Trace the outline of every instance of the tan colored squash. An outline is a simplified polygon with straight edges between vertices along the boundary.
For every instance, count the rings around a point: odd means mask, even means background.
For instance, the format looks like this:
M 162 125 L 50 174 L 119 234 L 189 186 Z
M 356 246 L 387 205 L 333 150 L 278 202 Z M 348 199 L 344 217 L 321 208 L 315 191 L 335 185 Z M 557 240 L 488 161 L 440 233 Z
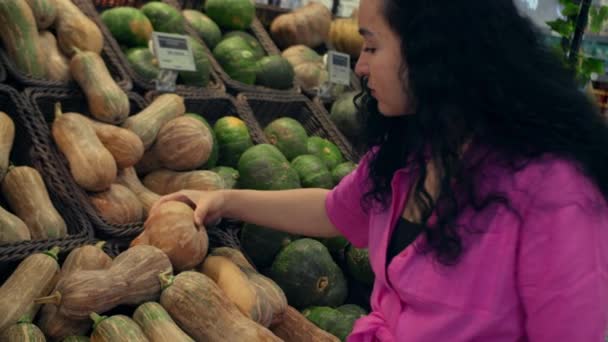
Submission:
M 346 53 L 350 55 L 354 59 L 358 58 L 364 43 L 363 37 L 360 34 L 357 19 L 349 18 L 339 18 L 332 21 L 329 36 L 329 41 L 332 47 L 338 51 Z
M 40 31 L 40 49 L 44 51 L 46 55 L 47 79 L 53 81 L 64 82 L 68 82 L 71 78 L 68 59 L 62 53 L 59 49 L 55 36 L 50 31 Z
M 163 125 L 176 117 L 184 115 L 186 109 L 184 103 L 183 97 L 175 94 L 164 94 L 159 96 L 146 108 L 137 114 L 129 117 L 122 126 L 131 130 L 140 137 L 146 150 L 151 147 L 156 139 L 158 133 Z
M 58 341 L 72 335 L 82 335 L 88 332 L 92 325 L 91 321 L 87 319 L 79 320 L 70 319 L 57 312 L 57 306 L 52 304 L 45 304 L 42 308 L 37 323 L 46 336 L 53 340 Z M 58 279 L 62 279 L 74 272 L 86 270 L 98 270 L 110 268 L 112 260 L 102 249 L 105 242 L 101 242 L 94 245 L 86 245 L 75 249 L 70 252 L 66 258 L 61 268 Z
M 144 153 L 144 148 L 143 143 L 139 137 L 130 130 L 112 125 L 99 122 L 94 120 L 90 120 L 97 136 L 102 143 L 110 152 L 114 157 L 118 168 L 122 169 L 133 166 L 139 162 Z
M 82 51 L 76 48 L 76 53 L 72 58 L 70 62 L 70 71 L 73 77 L 83 90 L 86 95 L 90 112 L 93 118 L 102 122 L 118 125 L 124 122 L 127 118 L 130 112 L 130 103 L 127 94 L 116 83 L 112 77 L 103 60 L 97 53 L 88 51 Z
M 194 340 L 181 330 L 161 305 L 154 302 L 148 302 L 139 306 L 133 314 L 133 318 L 142 329 L 144 333 L 151 342 L 194 342 Z
M 161 290 L 158 275 L 162 273 L 172 273 L 171 260 L 159 249 L 153 246 L 141 245 L 130 248 L 115 258 L 110 268 L 103 270 L 91 270 L 74 272 L 63 278 L 58 282 L 56 290 L 52 295 L 36 299 L 36 303 L 57 305 L 59 313 L 70 319 L 86 319 L 91 312 L 105 312 L 121 304 L 130 305 L 137 305 L 147 301 L 157 300 Z
M 303 63 L 294 67 L 294 71 L 297 79 L 302 85 L 306 90 L 311 90 L 319 87 L 329 79 L 329 75 L 328 72 L 322 64 L 314 63 Z
M 90 200 L 97 213 L 107 222 L 113 224 L 127 224 L 142 221 L 144 213 L 143 206 L 136 195 L 125 186 L 118 184 L 112 184 L 109 189 L 106 191 L 89 195 Z
M 13 144 L 14 143 L 15 127 L 14 123 L 9 115 L 8 115 L 0 110 L 0 183 L 7 172 L 8 167 Z
M 155 149 L 151 148 L 145 152 L 143 156 L 139 162 L 135 166 L 138 175 L 143 176 L 148 174 L 153 171 L 159 170 L 163 167 L 158 157 Z
M 225 257 L 229 259 L 234 263 L 241 268 L 247 268 L 255 271 L 255 268 L 249 260 L 245 256 L 245 255 L 238 250 L 233 248 L 227 247 L 220 247 L 212 250 L 209 255 L 214 256 L 221 256 Z
M 57 8 L 57 16 L 55 26 L 58 42 L 61 49 L 66 56 L 70 57 L 76 52 L 75 48 L 84 51 L 90 51 L 100 55 L 104 42 L 102 33 L 98 26 L 89 18 L 70 0 L 54 0 Z
M 15 324 L 23 316 L 34 317 L 39 309 L 39 305 L 33 302 L 36 297 L 47 295 L 55 285 L 57 275 L 59 271 L 59 265 L 57 261 L 57 255 L 60 249 L 56 247 L 47 252 L 32 254 L 21 262 L 17 268 L 0 288 L 0 331 L 4 330 L 11 325 Z
M 31 318 L 27 317 L 24 317 L 18 321 L 18 322 L 4 330 L 0 335 L 0 341 L 7 342 L 46 342 L 45 336 L 39 328 L 31 322 Z
M 18 217 L 9 212 L 0 206 L 0 244 L 5 243 L 18 242 L 20 241 L 31 240 L 31 235 L 29 230 L 26 224 Z
M 286 311 L 282 322 L 271 327 L 272 332 L 285 341 L 296 342 L 308 342 L 312 341 L 319 342 L 339 342 L 340 340 L 335 336 L 319 328 L 311 322 L 293 307 L 289 306 Z
M 96 313 L 92 312 L 90 317 L 94 323 L 93 333 L 91 335 L 91 342 L 147 342 L 149 341 L 138 324 L 129 317 L 122 315 L 117 315 L 109 317 L 105 316 L 100 316 Z
M 38 30 L 44 30 L 50 27 L 55 22 L 57 15 L 57 10 L 55 0 L 26 0 L 32 11 L 35 18 Z
M 97 136 L 94 129 L 91 124 L 89 119 L 78 113 L 62 113 L 60 104 L 56 102 L 55 109 L 55 119 L 52 125 L 52 134 L 55 142 L 68 161 L 71 173 L 77 184 L 86 190 L 91 191 L 102 191 L 107 190 L 116 178 L 117 168 L 115 160 L 111 153 L 106 149 Z
M 187 271 L 173 277 L 161 277 L 161 282 L 164 289 L 161 295 L 160 303 L 171 316 L 187 334 L 197 341 L 217 342 L 232 341 L 264 342 L 269 341 L 283 341 L 273 334 L 266 328 L 251 320 L 241 313 L 236 305 L 230 301 L 219 287 L 212 279 L 201 273 Z
M 153 205 L 160 199 L 159 195 L 151 191 L 144 186 L 139 179 L 133 167 L 127 168 L 120 171 L 117 178 L 117 183 L 125 186 L 131 190 L 137 197 L 143 206 L 144 213 L 144 217 L 147 217 L 148 214 Z
M 211 131 L 202 121 L 189 116 L 180 116 L 166 123 L 159 131 L 153 148 L 159 160 L 164 167 L 177 171 L 192 170 L 202 166 L 210 157 L 213 146 L 213 139 Z
M 160 195 L 164 195 L 184 190 L 202 190 L 206 191 L 224 189 L 224 181 L 217 173 L 206 170 L 201 170 L 182 172 L 161 169 L 148 174 L 143 181 L 145 186 L 152 191 Z
M 67 234 L 67 226 L 62 216 L 58 213 L 51 200 L 45 185 L 40 174 L 36 169 L 26 166 L 21 166 L 17 167 L 9 167 L 9 170 L 2 183 L 2 192 L 9 205 L 12 210 L 29 228 L 32 239 L 39 239 L 63 237 Z
M 170 259 L 175 270 L 180 271 L 192 269 L 201 263 L 207 254 L 208 250 L 208 237 L 205 227 L 197 227 L 194 222 L 194 212 L 192 208 L 182 202 L 170 201 L 162 204 L 149 216 L 144 225 L 144 231 L 136 238 L 131 242 L 131 246 L 144 245 L 152 245 L 162 250 Z
M 297 9 L 291 12 L 280 15 L 273 20 L 270 27 L 270 32 L 273 39 L 281 49 L 293 45 L 302 44 L 314 48 L 326 42 L 328 37 L 331 23 L 331 13 L 328 8 L 322 4 L 315 2 L 309 2 L 308 4 Z

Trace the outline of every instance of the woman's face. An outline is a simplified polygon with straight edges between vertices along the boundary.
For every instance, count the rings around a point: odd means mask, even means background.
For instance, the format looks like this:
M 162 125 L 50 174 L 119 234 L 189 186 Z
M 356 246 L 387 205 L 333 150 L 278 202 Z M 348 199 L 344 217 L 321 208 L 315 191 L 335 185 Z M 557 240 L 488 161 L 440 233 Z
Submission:
M 413 112 L 412 102 L 408 95 L 408 85 L 403 83 L 401 66 L 403 62 L 401 54 L 401 43 L 398 35 L 391 30 L 384 17 L 383 10 L 383 0 L 361 0 L 359 11 L 359 30 L 364 39 L 364 45 L 356 66 L 355 71 L 359 76 L 366 76 L 372 96 L 377 100 L 379 112 L 388 117 L 405 115 Z

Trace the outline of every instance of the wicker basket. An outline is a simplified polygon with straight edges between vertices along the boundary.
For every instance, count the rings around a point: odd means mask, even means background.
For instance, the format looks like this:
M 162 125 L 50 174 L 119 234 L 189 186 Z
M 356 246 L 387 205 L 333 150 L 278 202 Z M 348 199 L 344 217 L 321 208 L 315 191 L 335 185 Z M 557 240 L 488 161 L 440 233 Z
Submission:
M 59 246 L 64 254 L 77 246 L 89 243 L 93 237 L 93 229 L 77 202 L 73 200 L 68 192 L 68 186 L 55 158 L 46 147 L 47 141 L 42 133 L 35 131 L 37 127 L 31 109 L 23 97 L 14 89 L 5 85 L 0 85 L 0 110 L 11 116 L 15 124 L 15 139 L 11 155 L 11 161 L 16 165 L 30 165 L 37 169 L 42 175 L 53 204 L 65 221 L 68 227 L 68 235 L 61 238 L 28 241 L 0 244 L 0 264 L 15 262 L 19 261 L 31 254 L 47 250 L 55 246 Z M 2 206 L 9 209 L 3 202 Z
M 155 90 L 156 86 L 154 82 L 150 82 L 139 75 L 130 65 L 125 55 L 117 42 L 101 19 L 98 9 L 94 7 L 90 0 L 73 0 L 76 5 L 90 18 L 100 27 L 105 40 L 114 52 L 117 59 L 132 81 L 136 89 L 144 91 Z M 225 87 L 217 71 L 217 62 L 214 64 L 210 57 L 211 66 L 210 71 L 210 79 L 209 84 L 205 87 L 189 86 L 176 84 L 176 91 L 182 91 L 214 92 L 225 91 Z M 177 3 L 170 0 L 165 0 L 164 2 L 173 6 L 178 6 Z M 202 41 L 197 39 L 205 49 L 208 56 L 210 53 Z M 104 8 L 100 2 L 101 8 Z
M 67 161 L 63 155 L 59 152 L 51 138 L 49 128 L 54 116 L 54 103 L 61 102 L 64 112 L 76 112 L 87 115 L 90 113 L 83 93 L 78 90 L 35 88 L 27 88 L 25 93 L 33 109 L 32 115 L 39 122 L 37 129 L 39 134 L 46 137 L 46 147 L 49 153 L 55 155 L 58 162 L 58 168 L 64 178 L 70 190 L 70 196 L 80 205 L 82 210 L 92 223 L 97 235 L 106 238 L 131 237 L 141 233 L 143 222 L 136 222 L 118 225 L 105 222 L 96 212 L 90 202 L 86 192 L 76 184 L 70 173 Z M 128 93 L 131 109 L 131 114 L 135 114 L 148 105 L 138 94 Z M 42 170 L 43 174 L 48 171 Z
M 322 107 L 315 104 L 303 95 L 295 95 L 291 96 L 272 94 L 244 93 L 237 96 L 237 101 L 249 106 L 258 125 L 263 128 L 276 119 L 283 117 L 290 117 L 300 122 L 304 127 L 310 136 L 319 136 L 329 140 L 336 144 L 346 159 L 354 162 L 358 161 L 360 156 L 333 123 L 329 119 L 327 111 Z

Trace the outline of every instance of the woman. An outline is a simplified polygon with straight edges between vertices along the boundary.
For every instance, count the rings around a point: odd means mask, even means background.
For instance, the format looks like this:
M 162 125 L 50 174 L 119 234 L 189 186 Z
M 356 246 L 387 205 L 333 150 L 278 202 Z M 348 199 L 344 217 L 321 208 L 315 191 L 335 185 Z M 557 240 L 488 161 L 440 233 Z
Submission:
M 519 16 L 511 0 L 361 0 L 359 15 L 360 32 L 366 41 L 355 71 L 367 81 L 360 102 L 360 111 L 365 115 L 368 152 L 355 170 L 331 191 L 312 189 L 261 192 L 244 190 L 208 192 L 184 191 L 164 197 L 161 201 L 181 200 L 195 207 L 195 220 L 200 224 L 226 216 L 301 235 L 331 237 L 342 234 L 357 247 L 369 247 L 371 264 L 376 276 L 371 302 L 372 314 L 358 320 L 348 341 L 603 341 L 608 325 L 608 127 L 556 58 L 544 49 L 529 21 Z

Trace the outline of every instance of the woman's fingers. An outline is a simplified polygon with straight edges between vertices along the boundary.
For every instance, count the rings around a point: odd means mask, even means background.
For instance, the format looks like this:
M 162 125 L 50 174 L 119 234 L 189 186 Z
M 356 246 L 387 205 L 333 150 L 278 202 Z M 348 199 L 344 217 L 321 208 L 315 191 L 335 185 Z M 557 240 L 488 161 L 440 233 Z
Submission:
M 193 209 L 195 209 L 197 205 L 198 200 L 200 197 L 200 192 L 192 190 L 184 190 L 163 196 L 158 200 L 155 203 L 150 211 L 151 214 L 157 207 L 162 204 L 171 201 L 178 201 L 188 205 Z

